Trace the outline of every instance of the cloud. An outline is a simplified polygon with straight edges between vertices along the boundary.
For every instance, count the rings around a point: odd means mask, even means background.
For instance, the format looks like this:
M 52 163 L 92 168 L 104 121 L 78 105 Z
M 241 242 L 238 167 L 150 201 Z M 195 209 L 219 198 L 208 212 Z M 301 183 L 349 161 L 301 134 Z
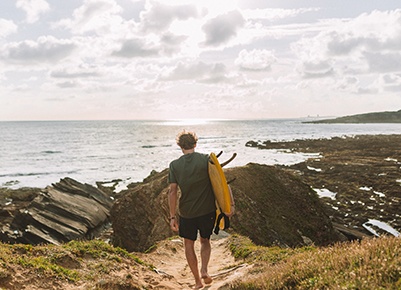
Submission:
M 81 67 L 75 68 L 71 69 L 64 68 L 60 70 L 52 71 L 50 74 L 51 77 L 56 78 L 73 79 L 78 78 L 78 79 L 91 77 L 95 77 L 100 76 L 100 73 L 90 68 L 83 68 Z
M 272 51 L 264 50 L 260 50 L 254 49 L 250 51 L 243 49 L 239 54 L 235 62 L 236 65 L 245 70 L 256 70 L 254 71 L 263 70 L 269 70 L 272 64 L 276 62 L 277 60 Z
M 123 42 L 121 48 L 118 50 L 113 52 L 112 55 L 120 57 L 128 58 L 141 57 L 145 57 L 158 56 L 159 54 L 159 48 L 155 45 L 146 41 L 145 39 L 141 39 L 138 38 L 134 39 L 129 39 Z
M 166 33 L 162 35 L 160 40 L 161 42 L 161 47 L 163 51 L 166 55 L 172 55 L 176 53 L 180 52 L 182 43 L 188 38 L 188 36 L 180 35 L 175 35 L 171 33 L 167 32 Z
M 208 83 L 213 83 L 220 82 L 227 79 L 226 78 L 227 69 L 225 65 L 221 63 L 211 64 L 207 64 L 203 62 L 193 63 L 189 64 L 187 63 L 179 62 L 176 67 L 163 75 L 159 76 L 161 80 L 169 81 L 186 80 L 191 80 L 193 79 L 199 82 Z
M 364 13 L 353 19 L 334 19 L 326 20 L 319 33 L 306 37 L 304 37 L 291 46 L 297 58 L 301 60 L 301 64 L 297 66 L 297 70 L 304 78 L 334 76 L 334 72 L 338 75 L 343 73 L 350 74 L 359 74 L 395 72 L 401 72 L 401 9 L 397 9 L 390 11 L 379 11 L 375 10 L 370 13 Z M 361 93 L 366 92 L 363 89 Z
M 52 36 L 41 36 L 35 41 L 27 40 L 20 42 L 7 43 L 0 52 L 0 56 L 3 61 L 15 63 L 28 64 L 54 63 L 69 56 L 76 47 L 76 45 L 70 40 L 57 39 Z
M 149 1 L 146 6 L 146 10 L 140 13 L 141 27 L 144 32 L 158 32 L 167 30 L 173 22 L 175 20 L 186 20 L 190 18 L 194 18 L 198 17 L 198 13 L 196 7 L 193 5 L 179 5 L 175 6 L 165 5 L 155 1 Z
M 383 53 L 377 52 L 378 53 L 370 52 L 366 52 L 365 54 L 364 52 L 365 59 L 366 59 L 369 66 L 369 68 L 371 72 L 400 72 L 401 70 L 401 53 L 393 52 L 387 52 L 389 53 L 381 52 Z
M 384 91 L 393 92 L 401 92 L 401 74 L 384 74 L 382 75 L 381 75 L 378 81 L 379 85 L 383 88 Z
M 357 86 L 359 83 L 359 79 L 353 76 L 349 76 L 342 79 L 336 84 L 336 88 L 342 91 L 355 91 L 357 90 Z
M 48 3 L 44 0 L 17 0 L 16 3 L 16 7 L 21 9 L 24 10 L 27 16 L 26 21 L 29 23 L 33 23 L 39 20 L 40 15 L 50 10 L 50 7 Z
M 123 21 L 120 14 L 124 10 L 113 0 L 85 0 L 83 4 L 79 8 L 75 9 L 72 15 L 72 18 L 64 18 L 53 25 L 54 28 L 62 27 L 69 29 L 76 34 L 82 34 L 90 32 L 94 32 L 99 35 L 103 35 L 115 31 L 119 31 Z
M 18 27 L 17 26 L 13 21 L 0 18 L 0 38 L 5 37 L 18 31 Z
M 237 35 L 237 31 L 244 26 L 245 21 L 243 17 L 239 12 L 235 10 L 222 15 L 220 15 L 208 21 L 202 28 L 202 29 L 206 35 L 206 39 L 204 43 L 207 46 L 218 46 L 222 44 L 227 43 L 229 40 Z
M 321 61 L 305 61 L 300 64 L 297 68 L 297 71 L 305 78 L 319 78 L 323 77 L 332 76 L 334 73 L 334 69 L 332 63 L 328 60 L 323 60 Z
M 311 8 L 289 9 L 269 8 L 267 9 L 245 9 L 242 11 L 242 15 L 247 19 L 262 20 L 275 21 L 277 20 L 291 18 L 299 15 L 302 14 L 310 12 L 315 12 L 320 10 L 320 8 Z

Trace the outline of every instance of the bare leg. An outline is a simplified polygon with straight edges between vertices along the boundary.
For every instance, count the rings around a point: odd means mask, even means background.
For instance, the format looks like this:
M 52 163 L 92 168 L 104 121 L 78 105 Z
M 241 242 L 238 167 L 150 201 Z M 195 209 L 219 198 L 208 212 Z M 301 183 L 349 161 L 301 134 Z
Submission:
M 201 276 L 205 283 L 208 284 L 212 283 L 212 279 L 208 273 L 208 264 L 210 259 L 211 253 L 211 246 L 210 241 L 211 240 L 200 237 L 201 245 Z
M 187 262 L 195 279 L 195 289 L 199 289 L 203 288 L 203 284 L 200 276 L 198 267 L 198 263 L 195 251 L 194 246 L 195 241 L 190 240 L 184 238 L 185 255 L 186 255 Z

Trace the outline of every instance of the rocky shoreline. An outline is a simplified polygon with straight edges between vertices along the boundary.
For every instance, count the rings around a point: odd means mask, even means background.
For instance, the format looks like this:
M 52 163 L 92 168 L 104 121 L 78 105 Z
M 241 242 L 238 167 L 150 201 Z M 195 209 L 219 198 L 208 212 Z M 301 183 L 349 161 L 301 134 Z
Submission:
M 259 243 L 267 245 L 300 246 L 307 243 L 326 244 L 344 239 L 335 234 L 319 228 L 324 223 L 326 229 L 334 228 L 348 239 L 358 239 L 375 234 L 389 234 L 380 227 L 374 226 L 379 222 L 389 225 L 396 233 L 401 231 L 401 220 L 399 210 L 401 199 L 401 135 L 363 135 L 351 137 L 311 140 L 298 140 L 290 142 L 250 141 L 245 146 L 268 150 L 283 150 L 288 153 L 295 152 L 315 153 L 313 158 L 291 166 L 271 166 L 252 164 L 241 167 L 227 169 L 226 174 L 230 180 L 235 180 L 231 185 L 237 200 L 237 213 L 233 218 L 233 229 Z M 166 203 L 167 181 L 167 170 L 159 173 L 155 172 L 142 182 L 129 185 L 127 190 L 114 194 L 111 188 L 102 186 L 99 182 L 95 187 L 66 178 L 44 189 L 26 188 L 15 190 L 0 187 L 0 237 L 3 242 L 41 243 L 46 242 L 60 243 L 76 238 L 91 238 L 103 231 L 105 227 L 113 227 L 113 233 L 107 232 L 108 237 L 128 248 L 137 249 L 138 245 L 142 245 L 140 250 L 144 250 L 155 242 L 172 235 L 168 228 Z M 327 197 L 321 197 L 318 203 L 314 198 L 312 188 L 319 194 L 326 193 Z M 123 242 L 128 233 L 132 234 L 130 247 Z M 302 208 L 296 207 L 292 201 L 297 200 L 304 204 Z M 312 216 L 321 216 L 312 225 L 310 221 Z M 137 228 L 132 228 L 132 220 L 142 221 L 134 224 Z M 70 201 L 67 209 L 64 201 Z M 325 231 L 326 238 L 319 237 Z M 314 212 L 308 219 L 304 217 Z M 300 222 L 294 227 L 294 221 Z
M 327 212 L 334 223 L 369 234 L 367 227 L 373 228 L 377 233 L 384 234 L 383 229 L 373 226 L 372 221 L 378 221 L 388 224 L 397 231 L 401 233 L 401 218 L 400 214 L 401 198 L 401 142 L 401 135 L 360 135 L 351 137 L 311 140 L 297 140 L 289 142 L 275 142 L 267 141 L 261 142 L 249 141 L 246 146 L 266 149 L 285 150 L 289 152 L 319 153 L 320 157 L 308 159 L 304 162 L 289 166 L 278 166 L 283 169 L 299 175 L 302 180 L 318 191 L 331 193 L 334 198 L 328 197 L 323 197 Z

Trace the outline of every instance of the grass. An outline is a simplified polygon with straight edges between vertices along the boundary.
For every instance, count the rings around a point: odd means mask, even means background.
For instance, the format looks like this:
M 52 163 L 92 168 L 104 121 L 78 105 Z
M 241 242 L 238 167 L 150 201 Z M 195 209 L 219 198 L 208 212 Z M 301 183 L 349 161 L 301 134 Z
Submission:
M 250 274 L 231 285 L 230 289 L 248 290 L 265 289 L 365 289 L 401 289 L 401 238 L 387 237 L 371 239 L 366 239 L 360 242 L 341 243 L 330 247 L 318 247 L 286 248 L 257 246 L 245 237 L 233 234 L 230 238 L 230 250 L 237 260 L 253 265 Z M 9 289 L 9 281 L 18 290 L 14 274 L 19 273 L 23 276 L 29 276 L 33 280 L 25 279 L 19 286 L 23 286 L 31 281 L 40 279 L 41 283 L 47 283 L 43 289 L 63 289 L 64 282 L 74 286 L 78 283 L 85 283 L 95 289 L 145 289 L 146 282 L 138 280 L 133 274 L 140 271 L 139 266 L 146 271 L 154 268 L 125 250 L 98 240 L 90 241 L 74 241 L 59 246 L 51 245 L 37 246 L 17 244 L 13 245 L 0 243 L 0 289 Z M 121 276 L 114 276 L 113 272 L 121 271 Z
M 401 238 L 385 237 L 373 239 L 367 239 L 360 242 L 355 242 L 338 244 L 331 247 L 310 247 L 294 249 L 283 249 L 254 246 L 246 237 L 233 236 L 231 242 L 231 250 L 238 259 L 242 259 L 254 264 L 252 278 L 239 282 L 232 286 L 232 289 L 351 289 L 401 289 Z
M 107 274 L 111 271 L 120 267 L 124 267 L 128 264 L 134 267 L 140 265 L 147 267 L 151 269 L 154 267 L 145 263 L 137 257 L 123 249 L 112 246 L 102 241 L 96 240 L 90 241 L 72 241 L 60 246 L 50 245 L 36 246 L 20 244 L 11 245 L 0 243 L 0 288 L 11 278 L 15 271 L 19 270 L 21 272 L 32 274 L 45 279 L 62 280 L 72 282 L 94 280 L 103 274 Z

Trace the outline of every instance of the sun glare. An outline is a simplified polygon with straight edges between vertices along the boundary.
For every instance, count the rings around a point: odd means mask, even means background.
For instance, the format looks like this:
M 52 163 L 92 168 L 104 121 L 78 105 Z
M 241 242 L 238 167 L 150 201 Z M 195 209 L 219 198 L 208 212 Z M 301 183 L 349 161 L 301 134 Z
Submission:
M 199 125 L 203 125 L 208 123 L 212 120 L 208 119 L 177 119 L 175 120 L 167 120 L 163 122 L 164 125 L 177 126 L 188 126 Z

